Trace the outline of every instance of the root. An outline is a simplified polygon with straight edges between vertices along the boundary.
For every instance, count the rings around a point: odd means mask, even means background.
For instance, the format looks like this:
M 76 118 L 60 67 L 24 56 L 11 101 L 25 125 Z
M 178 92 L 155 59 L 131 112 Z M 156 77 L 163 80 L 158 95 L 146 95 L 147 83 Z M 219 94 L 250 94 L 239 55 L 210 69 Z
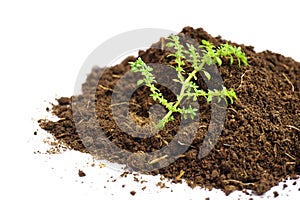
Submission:
M 161 44 L 161 49 L 163 52 L 165 44 L 165 39 L 164 38 L 160 38 Z
M 297 159 L 293 156 L 285 152 L 285 156 L 286 155 L 293 160 L 295 160 Z
M 291 86 L 292 88 L 292 92 L 294 92 L 294 85 L 292 83 L 284 73 L 282 75 L 284 76 L 287 81 Z
M 300 132 L 300 129 L 294 126 L 290 125 L 287 125 L 285 126 L 296 130 Z
M 229 180 L 225 180 L 221 181 L 224 182 L 226 184 L 230 184 L 231 183 L 243 186 L 253 186 L 256 184 L 254 183 L 245 183 L 241 181 L 232 179 L 227 179 Z
M 156 163 L 168 157 L 168 155 L 166 155 L 162 156 L 162 157 L 151 160 L 148 164 L 150 164 L 151 165 Z
M 141 107 L 141 105 L 133 103 L 127 102 L 122 102 L 118 103 L 112 104 L 109 106 L 112 107 L 126 104 L 131 105 L 129 104 L 134 105 L 138 107 Z
M 247 70 L 242 74 L 241 78 L 241 82 L 239 86 L 237 87 L 240 88 L 241 87 L 244 81 L 243 82 L 243 78 L 247 72 L 251 71 L 252 70 Z
M 112 91 L 114 91 L 112 89 L 101 85 L 99 85 L 97 86 L 105 90 Z

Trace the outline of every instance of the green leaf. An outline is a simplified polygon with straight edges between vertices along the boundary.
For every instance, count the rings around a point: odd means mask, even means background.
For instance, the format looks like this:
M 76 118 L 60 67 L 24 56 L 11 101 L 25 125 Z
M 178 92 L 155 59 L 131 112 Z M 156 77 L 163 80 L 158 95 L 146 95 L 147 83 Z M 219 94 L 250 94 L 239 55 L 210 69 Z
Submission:
M 230 99 L 230 103 L 233 104 L 233 98 L 230 96 L 227 97 Z
M 155 101 L 159 98 L 159 94 L 158 93 L 154 93 L 149 95 L 152 96 L 153 100 Z
M 170 42 L 169 42 L 165 45 L 170 48 L 175 46 L 174 43 Z
M 212 95 L 208 94 L 207 99 L 207 101 L 208 103 L 212 101 Z
M 160 120 L 158 124 L 158 129 L 161 130 L 163 129 L 165 125 L 165 121 L 164 120 Z
M 137 83 L 138 86 L 144 83 L 144 80 L 138 80 Z
M 188 117 L 187 118 L 187 113 L 185 111 L 183 114 L 183 118 L 186 120 Z
M 170 121 L 174 121 L 175 119 L 173 115 L 170 116 Z
M 219 57 L 215 57 L 218 64 L 220 67 L 222 65 L 222 61 Z
M 232 65 L 234 61 L 233 58 L 232 54 L 231 56 L 230 54 L 230 64 Z
M 211 76 L 207 71 L 203 70 L 203 72 L 206 78 L 209 80 L 211 79 Z

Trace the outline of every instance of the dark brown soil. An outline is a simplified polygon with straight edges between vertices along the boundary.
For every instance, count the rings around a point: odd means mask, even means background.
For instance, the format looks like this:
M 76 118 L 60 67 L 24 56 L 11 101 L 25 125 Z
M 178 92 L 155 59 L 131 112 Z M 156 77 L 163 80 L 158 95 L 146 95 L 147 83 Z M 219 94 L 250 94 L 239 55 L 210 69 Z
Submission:
M 220 188 L 227 194 L 235 190 L 252 189 L 258 194 L 262 194 L 285 178 L 300 175 L 300 119 L 300 64 L 292 59 L 269 51 L 256 53 L 251 46 L 240 45 L 247 56 L 250 66 L 238 68 L 236 64 L 230 66 L 228 60 L 223 60 L 224 66 L 219 68 L 226 87 L 235 89 L 238 98 L 233 105 L 229 105 L 227 109 L 225 125 L 215 147 L 205 158 L 197 159 L 198 148 L 202 143 L 207 131 L 211 113 L 211 106 L 205 103 L 204 99 L 199 99 L 201 114 L 198 132 L 191 146 L 175 162 L 168 166 L 151 172 L 152 175 L 160 174 L 175 181 L 180 182 L 176 178 L 183 169 L 184 174 L 181 178 L 186 180 L 191 187 L 199 186 L 209 188 Z M 130 68 L 127 61 L 134 61 L 135 57 L 129 57 L 118 65 L 106 69 L 95 68 L 82 86 L 83 94 L 69 98 L 63 97 L 58 100 L 58 104 L 52 106 L 52 112 L 61 119 L 56 122 L 45 120 L 39 121 L 41 127 L 53 134 L 55 138 L 73 149 L 78 151 L 91 153 L 99 158 L 125 164 L 129 167 L 136 166 L 139 159 L 134 158 L 130 159 L 124 158 L 119 153 L 111 154 L 106 150 L 111 146 L 105 146 L 105 137 L 121 148 L 133 152 L 139 152 L 141 156 L 146 152 L 152 152 L 163 147 L 170 142 L 176 133 L 181 116 L 176 116 L 176 120 L 170 123 L 155 136 L 144 139 L 134 137 L 123 132 L 116 124 L 113 118 L 111 107 L 112 90 L 118 81 Z M 156 103 L 149 96 L 149 89 L 141 86 L 132 96 L 129 104 L 131 113 L 137 123 L 147 124 L 149 116 L 148 112 L 151 106 Z M 160 41 L 145 51 L 140 51 L 139 56 L 147 63 L 158 63 L 169 64 L 173 62 L 167 52 L 155 47 L 163 47 Z M 183 37 L 189 37 L 199 42 L 204 39 L 218 45 L 227 41 L 218 37 L 214 38 L 203 30 L 186 27 L 181 32 Z M 162 86 L 161 90 L 168 99 L 174 99 L 174 95 Z M 84 145 L 77 132 L 89 132 L 84 140 L 89 142 Z M 206 90 L 203 79 L 199 76 L 197 84 Z M 98 133 L 97 128 L 99 124 L 105 134 L 103 137 Z M 91 111 L 96 110 L 97 120 L 95 120 Z M 78 112 L 71 112 L 75 105 Z M 98 74 L 103 73 L 100 80 Z M 95 102 L 95 107 L 92 107 L 93 103 L 89 102 Z M 76 129 L 73 122 L 77 123 Z M 97 88 L 96 94 L 93 88 Z M 139 163 L 144 167 L 145 163 Z M 230 44 L 238 45 L 229 41 Z
M 81 171 L 83 170 L 78 170 L 78 175 L 79 177 L 83 177 L 86 176 L 85 172 Z
M 274 191 L 273 194 L 274 194 L 274 198 L 278 197 L 279 195 L 277 191 Z
M 131 191 L 130 193 L 133 197 L 136 193 L 135 191 Z

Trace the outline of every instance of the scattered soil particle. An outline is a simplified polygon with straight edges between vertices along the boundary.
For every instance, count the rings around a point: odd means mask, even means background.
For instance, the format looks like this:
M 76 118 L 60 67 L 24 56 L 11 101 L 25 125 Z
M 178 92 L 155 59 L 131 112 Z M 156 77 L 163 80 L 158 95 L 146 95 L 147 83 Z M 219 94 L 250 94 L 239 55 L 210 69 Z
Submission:
M 183 39 L 192 39 L 200 43 L 204 39 L 209 41 L 216 46 L 227 42 L 232 45 L 241 47 L 248 59 L 249 66 L 239 68 L 235 62 L 232 66 L 228 58 L 222 58 L 223 65 L 219 70 L 226 88 L 235 88 L 238 98 L 232 105 L 228 105 L 224 127 L 213 149 L 206 157 L 198 159 L 199 148 L 202 144 L 211 120 L 211 105 L 206 104 L 205 99 L 198 98 L 201 122 L 197 134 L 189 148 L 178 159 L 168 166 L 149 172 L 153 175 L 160 175 L 173 180 L 177 177 L 181 170 L 185 172 L 183 178 L 192 187 L 199 186 L 209 188 L 221 188 L 227 195 L 236 190 L 250 189 L 260 196 L 285 178 L 300 175 L 300 134 L 299 130 L 300 124 L 300 90 L 300 63 L 288 57 L 267 50 L 259 53 L 255 53 L 253 46 L 239 45 L 231 41 L 227 41 L 219 37 L 213 37 L 202 29 L 194 29 L 186 26 L 178 35 Z M 143 152 L 153 152 L 165 146 L 172 141 L 178 130 L 181 115 L 176 115 L 174 120 L 166 125 L 165 129 L 159 132 L 159 137 L 141 138 L 134 137 L 121 130 L 114 120 L 111 103 L 113 89 L 123 75 L 130 70 L 129 61 L 135 61 L 136 57 L 128 57 L 118 65 L 106 68 L 94 68 L 82 86 L 82 94 L 68 98 L 64 97 L 57 99 L 58 104 L 53 104 L 51 110 L 54 115 L 58 117 L 59 121 L 39 120 L 40 127 L 48 131 L 60 142 L 72 149 L 85 153 L 90 153 L 96 158 L 127 165 L 130 169 L 138 171 L 142 168 L 152 169 L 153 166 L 143 160 Z M 150 96 L 150 91 L 147 87 L 141 86 L 132 95 L 129 103 L 129 111 L 135 121 L 142 124 L 149 120 L 149 108 L 156 103 Z M 152 45 L 149 49 L 139 52 L 139 56 L 147 63 L 156 63 L 170 65 L 175 62 L 161 41 Z M 121 149 L 131 152 L 140 152 L 131 158 L 124 157 L 123 152 L 119 151 L 113 154 L 109 151 L 112 147 L 107 145 L 107 138 Z M 166 99 L 173 100 L 177 97 L 164 86 L 158 86 Z M 206 90 L 207 86 L 199 73 L 195 82 L 200 88 Z M 132 85 L 128 84 L 121 89 L 128 92 Z M 99 125 L 105 134 L 98 134 Z M 89 134 L 85 136 L 77 134 L 84 132 Z M 128 176 L 125 171 L 122 177 Z M 182 136 L 181 141 L 187 139 Z M 190 70 L 188 65 L 186 71 Z
M 248 190 L 243 189 L 242 192 L 247 195 L 253 195 L 247 191 Z
M 136 193 L 135 191 L 131 191 L 130 193 L 133 197 Z
M 126 171 L 124 172 L 119 176 L 123 178 L 124 177 L 125 179 L 128 175 L 129 174 L 131 173 Z
M 236 190 L 237 189 L 235 185 L 226 185 L 224 189 L 225 194 L 228 195 L 232 192 Z
M 86 176 L 85 172 L 83 172 L 83 171 L 79 169 L 78 172 L 79 177 L 83 177 Z
M 133 177 L 133 178 L 135 182 L 139 182 L 139 179 L 137 177 Z
M 59 104 L 59 105 L 63 106 L 64 105 L 70 105 L 71 103 L 71 99 L 68 97 L 61 97 L 55 100 L 57 100 Z
M 289 186 L 287 184 L 283 184 L 283 190 Z
M 159 182 L 155 185 L 157 186 L 161 188 L 161 189 L 166 188 L 170 188 L 168 187 L 167 187 L 165 183 L 163 182 Z
M 123 184 L 122 187 L 123 188 L 127 185 Z
M 295 180 L 292 185 L 296 185 L 297 183 Z
M 274 191 L 273 194 L 274 194 L 274 198 L 278 197 L 279 195 L 277 191 Z
M 141 190 L 145 191 L 144 190 L 148 187 L 144 186 L 144 188 L 143 186 Z

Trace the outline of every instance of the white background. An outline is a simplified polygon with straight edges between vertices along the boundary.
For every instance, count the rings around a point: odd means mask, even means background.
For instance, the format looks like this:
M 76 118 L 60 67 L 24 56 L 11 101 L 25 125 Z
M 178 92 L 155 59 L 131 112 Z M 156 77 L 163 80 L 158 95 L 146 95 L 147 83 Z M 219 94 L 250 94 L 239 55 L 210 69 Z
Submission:
M 203 199 L 209 196 L 213 199 L 217 198 L 224 198 L 222 193 L 218 191 L 209 192 L 198 189 L 192 191 L 189 187 L 175 185 L 173 194 L 168 189 L 162 190 L 152 187 L 155 183 L 148 182 L 148 188 L 144 193 L 136 188 L 137 195 L 133 197 L 128 193 L 135 187 L 132 178 L 119 180 L 113 185 L 105 182 L 112 172 L 108 169 L 91 168 L 86 164 L 89 157 L 75 152 L 68 152 L 62 155 L 33 155 L 34 151 L 44 148 L 41 136 L 33 137 L 33 133 L 37 127 L 35 120 L 47 115 L 43 106 L 57 97 L 72 95 L 77 74 L 82 64 L 91 52 L 100 44 L 115 35 L 138 28 L 160 28 L 172 30 L 178 32 L 185 26 L 189 25 L 195 28 L 202 27 L 214 36 L 220 35 L 224 38 L 240 43 L 254 46 L 257 51 L 269 49 L 300 61 L 299 46 L 300 42 L 299 37 L 300 33 L 299 26 L 300 13 L 297 1 L 263 1 L 259 0 L 245 1 L 215 1 L 211 0 L 201 1 L 164 1 L 160 0 L 142 1 L 118 1 L 114 0 L 104 1 L 60 1 L 56 0 L 48 1 L 11 1 L 0 1 L 0 58 L 1 76 L 0 80 L 1 94 L 1 164 L 0 193 L 1 199 L 60 199 L 65 198 L 72 199 L 131 199 L 157 199 L 177 197 L 182 199 Z M 295 199 L 299 192 L 300 182 L 296 187 L 289 187 L 282 192 L 277 188 L 281 196 L 276 199 L 285 198 L 287 194 L 290 199 Z M 77 168 L 83 168 L 88 172 L 86 177 L 80 179 L 77 175 Z M 236 199 L 240 193 L 236 193 L 227 198 Z M 129 185 L 123 189 L 120 185 L 122 181 Z M 271 191 L 264 196 L 259 198 L 274 196 Z M 106 184 L 108 189 L 102 188 Z

